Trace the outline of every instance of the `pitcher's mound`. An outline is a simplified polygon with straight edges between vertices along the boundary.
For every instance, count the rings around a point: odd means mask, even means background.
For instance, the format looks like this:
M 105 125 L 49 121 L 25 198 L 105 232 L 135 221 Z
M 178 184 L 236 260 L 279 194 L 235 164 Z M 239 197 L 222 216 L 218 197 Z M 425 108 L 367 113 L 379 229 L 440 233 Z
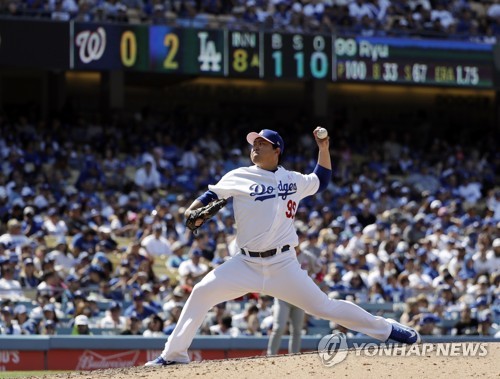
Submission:
M 292 378 L 407 378 L 493 378 L 500 379 L 500 343 L 487 343 L 478 348 L 463 352 L 463 346 L 455 347 L 451 344 L 432 344 L 433 351 L 425 351 L 425 355 L 417 356 L 424 350 L 406 350 L 403 355 L 387 356 L 388 352 L 371 349 L 366 351 L 350 350 L 343 361 L 330 367 L 325 366 L 331 356 L 325 356 L 325 361 L 321 360 L 317 353 L 310 353 L 269 357 L 261 357 L 199 362 L 186 365 L 177 365 L 160 368 L 151 368 L 137 367 L 108 370 L 87 371 L 77 373 L 53 375 L 49 378 L 74 379 L 122 379 L 143 378 L 147 379 L 200 378 L 227 378 L 232 379 L 249 378 L 254 379 L 287 377 Z

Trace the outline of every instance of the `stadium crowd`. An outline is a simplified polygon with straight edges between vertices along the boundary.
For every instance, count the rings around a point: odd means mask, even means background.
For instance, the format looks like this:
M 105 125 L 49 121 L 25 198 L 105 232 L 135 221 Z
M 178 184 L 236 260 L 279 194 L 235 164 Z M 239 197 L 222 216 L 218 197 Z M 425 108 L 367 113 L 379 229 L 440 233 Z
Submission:
M 23 116 L 12 119 L 0 118 L 0 334 L 99 333 L 104 330 L 124 334 L 163 335 L 171 333 L 192 287 L 213 269 L 238 252 L 234 239 L 236 227 L 231 214 L 231 202 L 195 236 L 184 227 L 183 212 L 193 199 L 230 169 L 250 164 L 245 136 L 250 130 L 260 130 L 261 121 L 225 120 L 233 126 L 227 128 L 222 120 L 210 120 L 182 112 L 173 112 L 166 117 L 144 112 L 129 119 L 119 117 L 108 123 L 78 118 L 70 122 L 56 119 L 46 122 Z M 365 127 L 353 136 L 342 126 L 329 126 L 335 174 L 326 191 L 303 200 L 294 217 L 300 241 L 296 254 L 305 254 L 322 269 L 312 277 L 330 297 L 374 305 L 394 304 L 394 317 L 426 334 L 468 334 L 499 335 L 500 303 L 500 192 L 498 180 L 500 156 L 492 136 L 465 145 L 425 136 L 420 128 L 414 136 L 408 130 L 383 134 Z M 229 335 L 266 335 L 272 327 L 272 299 L 262 294 L 251 294 L 215 306 L 207 316 L 199 333 Z M 288 145 L 283 164 L 300 172 L 313 172 L 316 152 L 310 129 L 300 121 L 279 129 Z M 304 330 L 313 329 L 314 319 L 304 322 Z M 342 327 L 328 324 L 327 331 Z
M 294 32 L 349 32 L 367 36 L 376 35 L 417 35 L 429 37 L 444 35 L 490 43 L 495 43 L 500 30 L 500 3 L 496 0 L 412 0 L 406 1 L 390 0 L 178 0 L 32 0 L 1 0 L 0 5 L 0 15 L 37 17 L 63 21 L 73 20 L 87 22 L 91 21 L 100 22 L 106 21 L 140 23 L 164 24 L 202 28 L 216 26 L 226 26 L 232 29 L 254 30 L 261 29 Z

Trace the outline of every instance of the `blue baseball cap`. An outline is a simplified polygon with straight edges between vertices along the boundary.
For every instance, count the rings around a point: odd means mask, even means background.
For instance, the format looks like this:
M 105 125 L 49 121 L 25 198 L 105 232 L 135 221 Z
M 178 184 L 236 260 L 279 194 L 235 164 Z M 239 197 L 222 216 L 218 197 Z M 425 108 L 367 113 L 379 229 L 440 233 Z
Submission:
M 254 144 L 255 139 L 259 138 L 263 138 L 265 140 L 269 142 L 273 145 L 280 148 L 280 154 L 283 154 L 284 150 L 284 142 L 281 136 L 275 131 L 268 129 L 262 129 L 259 133 L 253 132 L 249 133 L 246 138 L 248 143 L 252 145 Z
M 438 323 L 442 320 L 439 317 L 431 313 L 427 314 L 424 314 L 419 323 L 421 325 L 423 325 L 431 323 Z

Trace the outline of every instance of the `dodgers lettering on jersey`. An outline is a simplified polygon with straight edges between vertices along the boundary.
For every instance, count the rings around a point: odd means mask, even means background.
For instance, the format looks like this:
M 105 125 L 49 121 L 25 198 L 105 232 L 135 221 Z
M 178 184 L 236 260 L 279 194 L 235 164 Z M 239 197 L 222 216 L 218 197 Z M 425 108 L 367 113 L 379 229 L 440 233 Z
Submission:
M 251 191 L 250 196 L 255 196 L 255 201 L 263 201 L 271 198 L 280 197 L 284 200 L 290 195 L 296 194 L 297 190 L 297 183 L 283 183 L 280 181 L 277 186 L 277 191 L 275 191 L 275 188 L 271 186 L 266 187 L 265 185 L 261 184 L 255 183 L 250 186 Z
M 255 166 L 250 166 L 236 169 L 228 173 L 215 185 L 209 185 L 209 190 L 213 191 L 220 198 L 226 198 L 233 197 L 233 203 L 236 225 L 238 229 L 236 244 L 240 247 L 253 251 L 263 251 L 285 245 L 295 246 L 299 243 L 294 224 L 294 219 L 300 200 L 317 192 L 319 185 L 319 180 L 315 173 L 307 175 L 287 170 L 280 166 L 276 172 L 267 171 Z

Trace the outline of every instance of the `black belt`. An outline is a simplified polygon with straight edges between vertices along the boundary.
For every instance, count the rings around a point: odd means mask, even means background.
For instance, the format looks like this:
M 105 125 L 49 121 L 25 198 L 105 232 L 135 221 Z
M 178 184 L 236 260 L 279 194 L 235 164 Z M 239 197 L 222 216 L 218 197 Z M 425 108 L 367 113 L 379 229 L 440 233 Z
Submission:
M 247 255 L 251 257 L 259 257 L 264 258 L 273 256 L 277 253 L 278 249 L 274 248 L 276 249 L 272 249 L 262 252 L 258 252 L 246 251 L 242 249 L 241 250 L 242 254 Z M 289 245 L 286 245 L 281 248 L 281 252 L 283 252 L 288 251 L 290 247 Z

